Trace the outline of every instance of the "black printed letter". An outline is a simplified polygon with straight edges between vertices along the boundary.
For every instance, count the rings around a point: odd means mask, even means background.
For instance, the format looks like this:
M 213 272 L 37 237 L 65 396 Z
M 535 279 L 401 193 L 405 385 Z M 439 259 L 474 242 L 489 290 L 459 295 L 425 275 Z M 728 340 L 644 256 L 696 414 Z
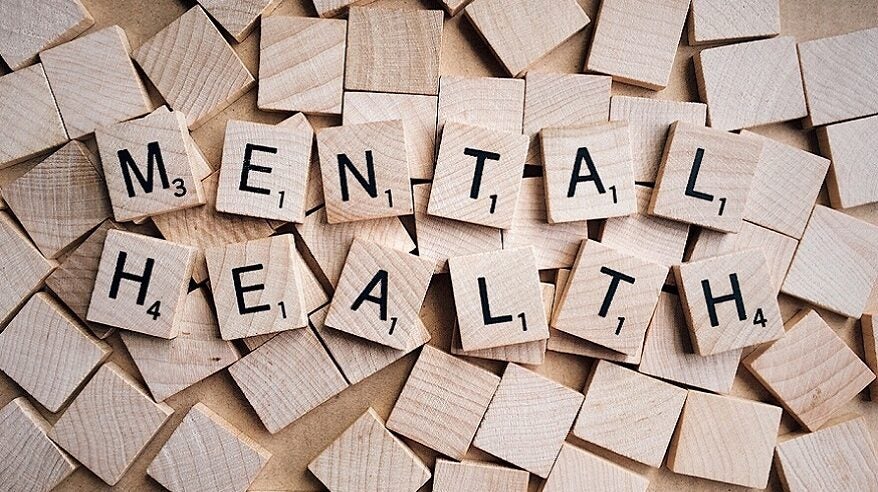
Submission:
M 715 327 L 719 326 L 716 310 L 716 305 L 724 302 L 735 301 L 739 321 L 747 320 L 747 315 L 738 280 L 737 274 L 734 273 L 729 275 L 730 282 L 732 287 L 732 293 L 724 296 L 713 297 L 709 281 L 705 279 L 701 282 L 708 310 L 711 326 Z
M 242 169 L 239 187 L 239 190 L 258 194 L 269 195 L 271 190 L 249 185 L 248 179 L 250 171 L 270 174 L 273 168 L 265 166 L 251 164 L 251 160 L 253 151 L 275 154 L 277 153 L 277 148 L 269 147 L 247 143 L 245 149 Z
M 364 177 L 345 154 L 339 154 L 337 155 L 342 201 L 349 201 L 350 199 L 347 176 L 348 168 L 355 178 L 372 198 L 376 198 L 378 195 L 372 151 L 368 149 L 365 153 L 368 179 Z
M 483 277 L 479 277 L 478 280 L 479 292 L 483 317 L 483 324 L 486 326 L 502 323 L 511 322 L 513 319 L 512 315 L 493 316 L 491 313 L 489 303 L 487 291 L 486 279 Z
M 254 284 L 243 287 L 241 279 L 242 274 L 256 271 L 260 271 L 264 268 L 262 264 L 255 264 L 231 269 L 238 310 L 241 315 L 266 311 L 270 310 L 270 306 L 265 304 L 250 306 L 246 305 L 244 298 L 244 294 L 248 292 L 264 290 L 264 284 Z
M 624 274 L 606 267 L 601 267 L 600 271 L 601 273 L 612 277 L 609 286 L 598 314 L 602 317 L 606 317 L 620 282 L 621 281 L 631 284 L 635 284 L 635 278 Z
M 387 320 L 387 302 L 388 280 L 388 272 L 384 270 L 379 270 L 355 300 L 351 307 L 354 311 L 358 310 L 364 301 L 373 302 L 379 306 L 379 318 L 382 322 Z M 377 285 L 379 288 L 379 296 L 370 295 Z
M 476 162 L 470 195 L 470 199 L 476 199 L 479 197 L 479 193 L 484 166 L 486 160 L 500 161 L 501 155 L 497 153 L 469 148 L 465 148 L 464 153 L 466 156 L 476 157 Z
M 121 280 L 128 280 L 140 284 L 136 305 L 144 305 L 149 285 L 154 264 L 154 259 L 147 258 L 145 264 L 143 274 L 139 276 L 124 271 L 125 264 L 127 259 L 127 253 L 121 250 L 118 255 L 109 293 L 109 296 L 112 300 L 117 298 Z
M 575 196 L 578 183 L 582 182 L 593 181 L 599 194 L 604 194 L 606 191 L 599 174 L 598 173 L 587 147 L 582 147 L 578 149 L 575 162 L 568 189 L 567 197 L 571 198 Z M 580 175 L 583 160 L 590 173 L 584 176 Z
M 689 176 L 685 192 L 685 195 L 711 202 L 715 199 L 713 195 L 695 190 L 696 183 L 702 162 L 704 153 L 704 148 L 697 148 L 695 157 Z
M 164 164 L 159 143 L 155 141 L 147 144 L 148 160 L 146 178 L 136 164 L 128 149 L 122 149 L 117 151 L 117 153 L 125 182 L 127 192 L 129 197 L 134 197 L 136 194 L 131 177 L 131 173 L 133 172 L 138 182 L 145 193 L 152 193 L 154 186 L 153 178 L 154 168 L 156 166 L 163 189 L 168 189 L 170 185 Z

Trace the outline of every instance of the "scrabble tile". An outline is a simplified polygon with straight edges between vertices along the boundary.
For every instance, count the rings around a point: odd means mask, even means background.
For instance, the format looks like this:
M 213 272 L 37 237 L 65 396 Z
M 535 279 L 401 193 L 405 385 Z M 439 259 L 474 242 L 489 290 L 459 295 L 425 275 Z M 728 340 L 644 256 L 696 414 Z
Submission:
M 201 7 L 196 5 L 133 51 L 133 57 L 172 108 L 185 114 L 188 127 L 193 130 L 224 109 L 251 88 L 256 81 L 219 32 Z
M 873 76 L 878 68 L 878 27 L 799 43 L 798 48 L 802 74 L 809 113 L 807 122 L 814 126 L 818 126 L 878 113 L 878 83 Z
M 787 332 L 784 337 L 768 347 L 759 349 L 743 360 L 743 364 L 778 400 L 791 415 L 811 432 L 819 429 L 839 410 L 875 379 L 875 375 L 815 311 L 809 309 L 801 312 L 786 323 Z
M 727 395 L 732 389 L 741 355 L 741 349 L 732 350 L 708 356 L 701 356 L 695 353 L 693 349 L 680 297 L 663 292 L 660 296 L 657 306 L 647 332 L 638 371 L 642 373 L 687 386 L 698 388 Z
M 87 320 L 167 339 L 176 338 L 180 327 L 175 323 L 178 313 L 182 310 L 194 262 L 195 248 L 128 232 L 108 230 L 87 314 Z
M 202 403 L 196 403 L 162 448 L 147 469 L 147 474 L 169 490 L 246 490 L 271 457 L 271 453 Z
M 326 322 L 328 326 L 396 349 L 405 349 L 418 339 L 418 316 L 431 280 L 434 265 L 431 261 L 419 258 L 408 253 L 354 238 L 335 292 Z
M 433 492 L 526 492 L 528 488 L 528 481 L 529 475 L 526 471 L 509 468 L 492 464 L 474 461 L 455 462 L 443 459 L 437 459 L 434 471 L 433 482 Z
M 269 432 L 274 434 L 337 394 L 347 387 L 347 383 L 314 333 L 308 329 L 286 331 L 274 337 L 254 351 L 229 367 L 229 373 Z
M 198 2 L 217 23 L 238 42 L 242 41 L 252 32 L 256 25 L 258 17 L 268 15 L 280 4 L 280 0 L 198 0 Z
M 97 128 L 140 116 L 149 112 L 151 107 L 146 90 L 135 69 L 129 55 L 130 47 L 124 30 L 115 25 L 89 34 L 42 52 L 40 57 L 67 132 L 71 138 L 80 138 L 92 133 Z
M 807 301 L 820 307 L 850 317 L 859 317 L 863 312 L 878 273 L 878 265 L 873 261 L 878 250 L 878 227 L 831 209 L 818 205 L 814 210 L 797 249 L 781 292 Z
M 830 125 L 817 130 L 822 153 L 831 159 L 827 184 L 830 201 L 834 208 L 848 208 L 870 203 L 878 202 L 878 176 L 874 171 L 875 164 L 874 155 L 878 150 L 873 137 L 878 129 L 878 116 Z
M 19 70 L 36 61 L 38 53 L 76 37 L 94 24 L 94 20 L 80 0 L 39 0 L 26 2 L 8 2 L 0 6 L 0 56 L 12 70 Z
M 633 492 L 646 492 L 649 482 L 646 478 L 603 458 L 564 442 L 556 462 L 543 488 L 543 492 L 561 492 L 574 490 L 584 492 L 600 492 L 608 490 L 623 490 Z
M 652 0 L 608 0 L 602 3 L 598 11 L 593 40 L 586 62 L 585 70 L 612 75 L 614 80 L 655 90 L 662 89 L 667 86 L 680 37 L 689 7 L 689 0 L 674 0 L 667 2 Z M 630 12 L 639 12 L 635 17 Z
M 468 351 L 547 339 L 549 335 L 534 256 L 531 248 L 519 248 L 486 253 L 449 258 L 449 267 L 462 348 Z
M 656 181 L 656 186 L 651 199 L 649 211 L 652 214 L 725 232 L 736 232 L 740 229 L 755 171 L 759 163 L 763 144 L 758 140 L 717 130 L 679 122 L 672 125 Z
M 431 472 L 418 457 L 408 447 L 385 428 L 384 423 L 374 409 L 370 408 L 360 417 L 329 446 L 308 465 L 308 469 L 331 491 L 378 490 L 389 492 L 415 492 L 431 478 Z
M 695 55 L 696 76 L 702 101 L 706 102 L 710 109 L 708 116 L 710 126 L 720 130 L 734 130 L 742 128 L 803 118 L 808 114 L 795 46 L 795 37 L 779 37 L 705 49 Z
M 511 226 L 526 159 L 528 140 L 524 135 L 451 122 L 445 125 L 439 149 L 435 173 L 428 208 L 428 214 L 496 228 L 507 228 Z
M 404 128 L 401 120 L 390 121 L 326 128 L 317 133 L 321 172 L 328 222 L 332 224 L 336 223 L 412 214 L 412 207 L 408 160 L 405 145 Z
M 688 27 L 688 40 L 690 46 L 723 41 L 732 41 L 775 36 L 780 33 L 781 24 L 779 0 L 744 0 L 736 2 L 728 2 L 720 0 L 692 0 L 691 15 Z
M 702 126 L 706 125 L 707 105 L 702 103 L 673 101 L 616 95 L 611 98 L 609 121 L 627 121 L 631 137 L 630 141 L 635 181 L 647 183 L 655 182 L 670 127 L 675 121 L 681 121 L 695 125 Z
M 827 427 L 816 432 L 795 437 L 778 444 L 775 452 L 778 474 L 785 489 L 791 492 L 800 492 L 811 490 L 818 485 L 825 490 L 868 490 L 878 484 L 878 458 L 873 443 L 869 438 L 870 432 L 864 417 L 856 417 Z
M 583 242 L 566 287 L 551 323 L 554 328 L 624 354 L 633 355 L 642 347 L 645 334 L 667 274 L 667 267 L 653 263 L 594 241 L 587 240 Z
M 107 363 L 101 367 L 60 418 L 48 434 L 52 440 L 110 486 L 115 485 L 157 433 L 173 412 L 172 408 L 162 403 L 154 403 L 136 381 L 124 372 L 114 363 Z
M 5 324 L 15 312 L 33 292 L 39 289 L 45 278 L 55 269 L 55 264 L 46 260 L 28 240 L 11 217 L 5 213 L 0 213 L 0 248 L 3 252 L 5 260 L 0 268 L 0 321 L 0 325 Z
M 776 340 L 784 335 L 783 324 L 770 272 L 764 256 L 760 251 L 752 249 L 674 266 L 673 269 L 691 334 L 694 349 L 699 355 L 706 356 Z
M 48 157 L 25 174 L 3 187 L 3 198 L 43 255 L 50 258 L 56 258 L 72 243 L 112 215 L 111 205 L 103 179 L 88 156 L 88 151 L 80 142 L 72 141 Z
M 341 114 L 345 60 L 345 44 L 348 21 L 336 19 L 319 19 L 277 15 L 262 18 L 260 45 L 258 99 L 257 105 L 260 109 L 278 111 L 298 111 L 317 114 Z
M 352 90 L 437 95 L 439 86 L 439 65 L 444 15 L 440 10 L 405 10 L 401 9 L 352 7 L 349 12 L 345 69 L 345 90 Z
M 0 482 L 9 485 L 15 484 L 20 490 L 49 491 L 55 488 L 80 466 L 46 436 L 51 426 L 28 401 L 25 397 L 18 397 L 5 405 L 0 411 L 0 440 L 5 444 L 0 451 L 4 465 L 0 470 Z
M 196 383 L 221 370 L 238 360 L 240 355 L 232 343 L 221 339 L 216 317 L 205 290 L 200 288 L 188 293 L 179 319 L 180 335 L 171 341 L 137 333 L 125 331 L 121 332 L 121 337 L 129 354 L 135 363 L 152 396 L 155 401 L 163 401 Z
M 438 96 L 368 92 L 345 92 L 342 116 L 344 125 L 349 125 L 401 119 L 404 127 L 407 158 L 409 163 L 409 171 L 412 179 L 432 179 L 434 170 L 434 156 L 437 139 Z
M 634 178 L 633 174 L 629 130 L 625 122 L 607 122 L 580 127 L 543 129 L 541 136 L 549 223 L 555 223 L 622 216 L 635 212 Z
M 476 0 L 464 9 L 466 16 L 500 61 L 511 76 L 519 76 L 532 64 L 581 30 L 591 21 L 575 0 L 541 0 L 536 2 L 525 0 Z
M 500 383 L 474 439 L 473 446 L 543 478 L 547 477 L 582 404 L 583 396 L 575 391 L 510 362 L 506 368 Z
M 466 453 L 488 406 L 500 382 L 499 377 L 476 366 L 427 345 L 423 349 L 386 423 L 388 429 L 437 451 L 443 455 L 461 460 Z
M 873 373 L 878 374 L 878 338 L 875 337 L 878 332 L 878 316 L 871 314 L 864 314 L 861 319 L 861 323 L 863 335 L 864 359 L 869 368 Z M 878 380 L 874 380 L 869 387 L 872 401 L 878 401 Z
M 472 0 L 441 0 L 441 4 L 448 14 L 449 16 L 454 17 L 466 7 Z
M 521 133 L 524 110 L 525 88 L 525 81 L 521 79 L 443 75 L 440 79 L 438 125 L 440 133 L 448 120 L 464 124 L 489 128 L 498 131 Z
M 767 486 L 778 429 L 782 412 L 781 408 L 753 401 L 693 391 L 689 392 L 680 421 L 669 451 L 667 466 L 674 473 L 759 489 L 763 489 Z
M 320 17 L 334 17 L 346 13 L 350 6 L 358 5 L 362 5 L 370 3 L 375 0 L 311 0 L 317 12 Z
M 60 146 L 69 140 L 46 77 L 42 64 L 37 64 L 0 77 L 0 127 L 2 131 L 0 142 L 0 169 L 4 169 L 33 157 L 47 150 Z

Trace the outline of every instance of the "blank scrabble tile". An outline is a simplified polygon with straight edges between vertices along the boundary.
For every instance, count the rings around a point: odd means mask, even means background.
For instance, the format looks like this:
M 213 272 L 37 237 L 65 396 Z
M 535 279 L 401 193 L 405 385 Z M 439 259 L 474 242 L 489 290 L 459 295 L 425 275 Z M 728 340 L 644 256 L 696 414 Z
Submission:
M 483 369 L 427 345 L 423 349 L 387 421 L 387 428 L 452 458 L 462 459 L 466 453 L 500 381 L 499 377 Z
M 40 53 L 40 57 L 67 131 L 71 138 L 80 138 L 92 133 L 97 128 L 143 115 L 150 111 L 150 104 L 146 90 L 129 57 L 130 47 L 124 29 L 114 25 L 68 42 Z
M 875 173 L 875 155 L 878 150 L 874 137 L 878 129 L 878 116 L 830 125 L 817 130 L 822 153 L 831 159 L 827 181 L 827 188 L 830 200 L 834 208 L 848 208 L 870 203 L 878 202 L 878 173 Z
M 438 10 L 423 10 L 351 7 L 348 18 L 347 49 L 345 68 L 345 90 L 352 90 L 437 95 L 439 87 L 439 66 L 444 14 Z
M 693 391 L 689 392 L 680 421 L 669 451 L 667 466 L 674 473 L 759 489 L 763 489 L 767 486 L 782 410 L 781 408 L 753 401 Z
M 35 61 L 39 52 L 60 44 L 76 37 L 94 24 L 94 20 L 80 0 L 37 0 L 26 2 L 10 2 L 0 6 L 0 56 L 12 70 L 19 70 Z
M 508 78 L 474 77 L 443 75 L 440 80 L 438 119 L 440 134 L 447 120 L 465 124 L 490 128 L 497 131 L 521 133 L 524 109 L 525 91 L 526 85 L 524 80 Z
M 594 36 L 585 66 L 586 70 L 611 75 L 615 80 L 656 90 L 662 89 L 667 86 L 680 37 L 689 7 L 689 0 L 658 1 L 654 0 L 605 0 L 598 11 Z
M 798 47 L 801 69 L 809 112 L 808 121 L 813 127 L 878 113 L 878 83 L 873 76 L 878 68 L 878 27 L 800 43 Z
M 525 471 L 483 462 L 471 461 L 456 462 L 443 459 L 437 459 L 434 471 L 433 482 L 433 492 L 527 492 L 529 474 Z
M 195 257 L 195 248 L 128 232 L 109 230 L 107 234 L 87 315 L 87 320 L 167 339 L 177 337 L 179 327 L 175 322 L 182 309 L 187 292 Z
M 864 314 L 861 319 L 861 323 L 863 335 L 864 359 L 869 368 L 873 373 L 878 374 L 878 337 L 875 336 L 878 331 L 878 315 L 868 314 Z M 870 393 L 872 401 L 878 401 L 878 380 L 874 380 L 870 385 Z
M 132 377 L 125 373 L 114 363 L 107 363 L 97 370 L 94 376 L 60 418 L 48 434 L 52 440 L 110 486 L 115 485 L 157 433 L 173 412 L 172 408 L 162 403 L 155 403 Z
M 541 135 L 548 217 L 549 223 L 555 223 L 629 215 L 635 211 L 634 181 L 629 129 L 625 122 L 606 122 L 579 127 L 543 129 Z
M 786 323 L 787 333 L 783 338 L 766 348 L 758 350 L 743 360 L 743 365 L 772 393 L 794 418 L 810 431 L 818 430 L 846 404 L 875 379 L 875 375 L 815 311 L 809 309 L 799 313 Z
M 0 213 L 0 248 L 4 253 L 4 261 L 0 267 L 0 321 L 0 325 L 5 324 L 18 308 L 35 291 L 39 289 L 45 278 L 55 269 L 55 263 L 46 260 L 27 238 L 10 216 L 5 213 Z
M 194 129 L 224 109 L 255 85 L 255 80 L 201 7 L 196 5 L 133 51 L 133 57 L 172 108 L 185 114 L 188 127 Z
M 256 25 L 258 17 L 268 15 L 280 4 L 280 0 L 198 0 L 198 2 L 215 21 L 238 42 L 242 41 L 252 32 Z
M 762 142 L 756 139 L 680 122 L 672 125 L 656 181 L 656 186 L 651 199 L 649 211 L 652 214 L 725 232 L 736 232 L 740 229 L 747 201 L 762 152 Z
M 519 248 L 486 253 L 449 258 L 449 267 L 462 348 L 468 351 L 547 339 L 549 335 L 544 306 L 541 297 L 539 277 L 532 248 Z
M 260 45 L 258 99 L 257 104 L 260 109 L 278 111 L 298 111 L 314 114 L 341 114 L 345 60 L 345 44 L 347 29 L 347 21 L 338 19 L 321 19 L 276 15 L 262 18 Z
M 500 61 L 511 76 L 519 76 L 532 64 L 581 30 L 591 21 L 575 0 L 476 0 L 464 10 L 466 16 Z
M 202 403 L 196 403 L 162 448 L 147 469 L 147 474 L 167 489 L 184 491 L 211 490 L 243 491 L 247 489 L 271 457 L 271 453 Z
M 601 492 L 609 490 L 621 490 L 633 492 L 646 492 L 650 480 L 608 460 L 564 442 L 556 462 L 541 492 L 563 492 L 567 491 L 596 492 Z
M 775 36 L 779 34 L 781 27 L 780 4 L 779 0 L 740 0 L 736 2 L 731 2 L 720 0 L 692 0 L 691 14 L 688 26 L 688 41 L 691 46 L 715 42 L 741 40 Z
M 434 178 L 428 206 L 428 214 L 496 228 L 507 228 L 511 226 L 524 171 L 528 142 L 528 138 L 524 135 L 450 122 L 444 128 L 438 154 Z
M 477 448 L 543 478 L 548 476 L 583 401 L 582 394 L 510 362 L 506 368 L 500 383 L 474 439 L 473 445 Z
M 831 209 L 818 205 L 814 210 L 797 249 L 782 288 L 783 293 L 797 297 L 834 312 L 856 318 L 862 314 L 878 274 L 878 267 L 873 260 L 878 252 L 878 227 Z
M 322 181 L 328 222 L 332 224 L 336 223 L 413 214 L 408 160 L 405 144 L 404 126 L 401 120 L 386 121 L 326 128 L 317 133 Z

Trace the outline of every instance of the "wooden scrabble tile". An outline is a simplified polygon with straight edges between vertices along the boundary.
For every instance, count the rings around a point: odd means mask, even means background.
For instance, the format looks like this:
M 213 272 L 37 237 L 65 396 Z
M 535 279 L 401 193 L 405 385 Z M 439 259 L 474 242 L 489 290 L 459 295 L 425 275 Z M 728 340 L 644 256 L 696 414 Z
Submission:
M 554 328 L 624 354 L 633 355 L 642 347 L 645 334 L 668 271 L 667 267 L 650 262 L 591 240 L 583 242 L 564 292 L 551 323 Z
M 434 267 L 433 262 L 415 256 L 408 253 L 358 239 L 354 239 L 330 306 L 326 324 L 335 329 L 400 350 L 410 346 L 420 338 L 418 323 L 419 312 L 431 280 Z
M 0 411 L 0 440 L 5 444 L 0 451 L 4 465 L 0 469 L 0 482 L 17 487 L 21 490 L 51 491 L 77 469 L 79 465 L 46 436 L 51 426 L 28 401 L 25 397 L 19 397 L 6 404 Z
M 878 176 L 874 171 L 874 156 L 878 148 L 873 137 L 878 131 L 878 116 L 830 125 L 817 129 L 821 151 L 831 159 L 827 181 L 827 187 L 830 201 L 834 208 L 848 208 L 870 203 L 878 202 Z
M 232 343 L 221 339 L 219 328 L 215 314 L 204 289 L 199 288 L 188 294 L 179 319 L 180 335 L 171 341 L 137 333 L 125 331 L 121 332 L 121 338 L 155 401 L 162 401 L 234 363 L 241 357 Z
M 4 261 L 0 270 L 0 326 L 4 325 L 13 314 L 25 301 L 32 293 L 39 289 L 46 277 L 56 268 L 54 263 L 46 260 L 25 236 L 11 217 L 5 213 L 0 213 L 0 249 L 4 255 Z
M 784 335 L 783 324 L 777 300 L 777 295 L 765 257 L 759 250 L 752 249 L 674 266 L 673 270 L 690 330 L 694 350 L 700 355 L 706 356 L 776 340 Z
M 432 477 L 430 471 L 414 452 L 386 429 L 382 420 L 373 409 L 370 408 L 360 417 L 329 446 L 308 465 L 308 469 L 331 491 L 378 490 L 389 492 L 413 492 L 419 489 Z
M 583 401 L 582 394 L 510 362 L 505 370 L 499 386 L 472 443 L 475 447 L 543 478 L 548 476 Z
M 725 232 L 737 232 L 740 227 L 756 169 L 759 163 L 763 144 L 758 140 L 713 129 L 679 122 L 672 125 L 656 181 L 656 186 L 651 199 L 649 211 L 652 214 Z
M 229 366 L 229 373 L 243 393 L 269 432 L 274 434 L 343 390 L 348 384 L 314 333 L 310 329 L 289 330 L 279 334 L 239 361 Z
M 67 132 L 71 138 L 80 138 L 92 133 L 95 129 L 146 114 L 151 107 L 146 90 L 135 69 L 129 55 L 130 47 L 124 30 L 115 25 L 89 34 L 42 52 L 40 57 Z
M 94 24 L 94 20 L 80 0 L 36 0 L 38 1 L 4 3 L 0 8 L 0 56 L 12 70 L 18 70 L 36 61 L 37 55 L 42 51 L 75 38 Z
M 108 230 L 87 314 L 87 320 L 167 339 L 177 337 L 179 327 L 175 322 L 182 308 L 187 293 L 195 255 L 195 248 L 128 232 Z
M 434 170 L 434 156 L 437 139 L 438 96 L 368 92 L 345 92 L 343 108 L 343 124 L 348 125 L 400 119 L 403 121 L 410 175 L 412 179 L 432 179 Z
M 343 83 L 345 71 L 345 45 L 348 21 L 337 19 L 321 19 L 276 15 L 262 18 L 260 45 L 258 99 L 257 105 L 260 109 L 279 111 L 298 111 L 317 114 L 342 114 Z
M 485 370 L 432 347 L 425 345 L 400 394 L 386 423 L 388 429 L 437 451 L 443 455 L 461 460 L 466 453 L 500 381 L 499 377 Z
M 878 315 L 868 314 L 864 314 L 861 319 L 861 323 L 863 335 L 864 355 L 864 359 L 869 368 L 873 373 L 878 374 L 878 337 L 875 336 L 878 334 Z M 872 401 L 878 401 L 878 380 L 874 380 L 869 387 Z
M 428 214 L 496 228 L 509 228 L 512 224 L 512 219 L 518 197 L 527 154 L 528 138 L 524 135 L 450 122 L 444 128 L 438 154 L 435 173 L 428 208 Z
M 859 317 L 863 312 L 878 273 L 874 259 L 878 251 L 878 227 L 831 209 L 818 205 L 813 212 L 800 242 L 781 290 L 786 294 L 802 299 L 829 310 L 850 317 Z
M 46 77 L 42 64 L 37 64 L 0 77 L 0 127 L 2 131 L 0 142 L 0 169 L 5 169 L 45 151 L 60 146 L 69 140 Z
M 526 85 L 524 80 L 507 78 L 453 76 L 444 74 L 440 79 L 438 118 L 438 127 L 441 133 L 446 121 L 455 121 L 464 124 L 489 128 L 498 131 L 521 133 Z
M 656 177 L 671 124 L 677 121 L 681 121 L 701 126 L 706 124 L 707 104 L 692 102 L 669 101 L 647 98 L 616 95 L 611 98 L 609 121 L 627 121 L 631 138 L 630 142 L 634 172 L 635 182 L 654 183 Z
M 527 492 L 529 474 L 525 471 L 483 462 L 471 461 L 456 462 L 443 459 L 437 459 L 434 471 L 433 482 L 433 492 Z
M 675 295 L 662 292 L 648 329 L 638 370 L 642 373 L 684 385 L 728 395 L 732 388 L 741 354 L 741 349 L 728 351 L 708 356 L 701 356 L 695 353 L 693 349 L 680 298 Z
M 744 0 L 736 2 L 728 2 L 720 0 L 692 0 L 691 15 L 688 27 L 688 41 L 690 46 L 725 41 L 732 41 L 775 36 L 780 33 L 781 24 L 779 0 Z
M 656 90 L 660 90 L 667 86 L 680 37 L 689 7 L 689 0 L 673 0 L 669 2 L 650 0 L 607 0 L 602 3 L 598 11 L 593 40 L 586 62 L 586 70 L 612 75 L 615 80 Z M 638 12 L 633 17 L 630 12 Z
M 547 339 L 549 335 L 534 256 L 532 248 L 520 248 L 451 258 L 448 261 L 462 348 L 468 351 Z
M 256 81 L 200 6 L 196 6 L 185 13 L 133 51 L 133 57 L 172 108 L 185 114 L 188 127 L 193 130 L 224 109 L 251 88 Z
M 173 412 L 172 408 L 162 403 L 154 403 L 134 379 L 125 373 L 114 363 L 110 362 L 102 366 L 67 409 L 48 434 L 52 440 L 109 485 L 115 485 L 160 429 Z
M 768 347 L 759 349 L 743 360 L 743 364 L 779 401 L 792 416 L 811 432 L 819 429 L 839 410 L 875 379 L 875 375 L 815 311 L 808 309 L 801 312 L 786 323 L 787 332 L 784 337 Z
M 197 403 L 189 412 L 148 467 L 147 474 L 169 490 L 246 490 L 271 457 L 271 453 L 202 403 Z
M 317 133 L 321 172 L 328 223 L 336 223 L 412 214 L 412 204 L 408 162 L 405 144 L 404 128 L 401 120 L 390 121 L 326 128 Z
M 351 90 L 437 95 L 439 87 L 439 66 L 444 16 L 443 11 L 351 7 L 348 18 L 347 47 L 345 67 L 345 90 Z
M 629 130 L 626 122 L 608 122 L 579 127 L 543 129 L 541 136 L 548 214 L 548 222 L 555 223 L 629 215 L 635 211 L 634 181 Z
M 312 0 L 317 13 L 321 17 L 334 17 L 346 13 L 350 6 L 357 5 L 361 5 L 370 3 L 375 0 Z
M 465 14 L 481 36 L 486 42 L 511 76 L 519 76 L 532 64 L 581 30 L 591 21 L 575 0 L 542 0 L 538 1 L 518 0 L 476 0 L 465 8 Z
M 863 417 L 856 417 L 827 427 L 816 432 L 797 436 L 778 444 L 775 452 L 778 474 L 784 489 L 793 492 L 802 492 L 813 489 L 817 485 L 826 490 L 868 490 L 878 484 L 878 455 L 871 440 L 869 427 Z
M 608 490 L 623 490 L 633 492 L 646 492 L 649 485 L 648 479 L 605 459 L 567 443 L 564 443 L 553 468 L 543 488 L 543 492 L 562 492 L 574 490 L 584 492 L 600 492 Z
M 198 0 L 198 2 L 215 21 L 238 42 L 242 41 L 252 32 L 256 25 L 258 17 L 268 15 L 280 4 L 280 0 Z
M 808 121 L 813 127 L 878 113 L 878 84 L 873 76 L 878 68 L 878 28 L 872 28 L 800 43 L 798 49 L 809 114 Z

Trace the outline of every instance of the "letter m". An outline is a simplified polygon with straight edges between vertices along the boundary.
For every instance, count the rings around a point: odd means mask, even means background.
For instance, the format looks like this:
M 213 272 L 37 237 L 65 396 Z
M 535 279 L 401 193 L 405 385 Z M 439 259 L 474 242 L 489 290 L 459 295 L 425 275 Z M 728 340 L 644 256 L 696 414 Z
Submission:
M 117 152 L 127 192 L 129 197 L 135 197 L 136 194 L 132 180 L 132 173 L 137 180 L 142 190 L 146 193 L 151 193 L 154 188 L 154 169 L 158 170 L 159 177 L 163 190 L 170 187 L 166 170 L 163 161 L 161 150 L 158 141 L 147 143 L 147 161 L 146 176 L 137 165 L 128 149 L 122 149 Z

